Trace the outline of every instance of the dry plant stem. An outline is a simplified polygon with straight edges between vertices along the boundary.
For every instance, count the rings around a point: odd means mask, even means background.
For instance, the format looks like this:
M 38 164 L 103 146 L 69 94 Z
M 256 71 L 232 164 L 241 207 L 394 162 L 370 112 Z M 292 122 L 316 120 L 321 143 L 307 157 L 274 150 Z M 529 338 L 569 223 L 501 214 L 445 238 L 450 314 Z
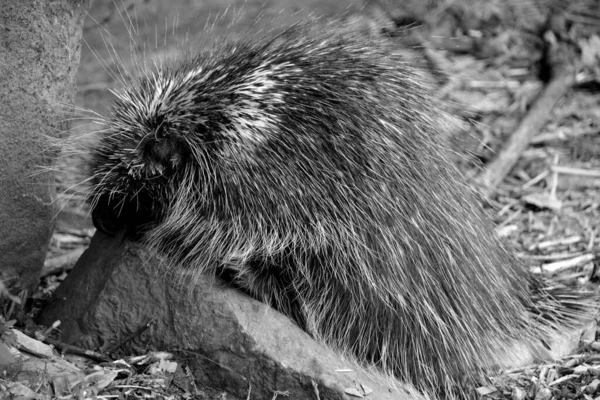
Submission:
M 553 261 L 567 259 L 583 255 L 583 252 L 576 252 L 572 253 L 558 253 L 543 255 L 533 255 L 526 253 L 516 253 L 516 256 L 521 259 L 529 260 L 534 261 Z
M 49 359 L 50 357 L 44 354 L 40 353 L 28 348 L 27 347 L 20 344 L 17 344 L 16 347 L 21 352 L 29 354 L 38 358 L 45 359 Z
M 508 174 L 517 162 L 521 154 L 527 147 L 534 136 L 541 130 L 548 120 L 549 112 L 564 95 L 574 82 L 574 71 L 570 68 L 563 68 L 558 71 L 552 79 L 543 89 L 532 105 L 530 109 L 497 157 L 493 162 L 488 165 L 483 174 L 479 177 L 479 181 L 484 189 L 490 192 L 494 190 L 497 186 Z
M 574 379 L 578 378 L 578 375 L 574 374 L 570 374 L 572 375 L 567 375 L 556 380 L 550 383 L 548 386 L 555 386 L 563 382 Z
M 318 388 L 318 384 L 313 380 L 311 380 L 312 385 L 314 390 L 315 395 L 317 400 L 320 400 L 320 394 Z
M 562 246 L 574 244 L 579 243 L 582 239 L 582 237 L 578 235 L 569 237 L 561 238 L 554 240 L 550 240 L 538 243 L 534 248 L 541 249 L 545 249 L 558 246 Z
M 96 362 L 111 362 L 110 358 L 96 352 L 89 350 L 83 349 L 79 347 L 64 343 L 54 339 L 46 338 L 43 342 L 54 346 L 58 348 L 67 353 L 85 357 L 90 359 Z
M 551 170 L 556 173 L 567 175 L 574 175 L 587 177 L 600 178 L 600 170 L 592 170 L 577 168 L 561 166 L 553 165 L 555 166 L 551 166 Z
M 595 260 L 595 254 L 586 254 L 569 259 L 546 264 L 542 266 L 541 270 L 548 274 L 554 274 L 563 270 L 570 268 L 576 267 Z

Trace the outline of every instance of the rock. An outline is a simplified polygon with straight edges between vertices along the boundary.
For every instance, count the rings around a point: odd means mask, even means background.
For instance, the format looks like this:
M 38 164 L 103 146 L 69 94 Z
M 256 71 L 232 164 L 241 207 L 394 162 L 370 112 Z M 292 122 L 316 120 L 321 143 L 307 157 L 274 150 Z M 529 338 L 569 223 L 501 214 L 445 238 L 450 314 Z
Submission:
M 368 397 L 381 400 L 418 398 L 399 383 L 394 389 L 390 378 L 379 377 L 376 373 L 363 371 L 351 361 L 343 358 L 314 340 L 280 313 L 234 289 L 208 278 L 199 280 L 193 288 L 178 286 L 176 277 L 168 278 L 160 268 L 160 260 L 149 256 L 143 248 L 120 237 L 109 237 L 97 232 L 91 244 L 68 277 L 55 293 L 55 299 L 42 313 L 42 322 L 48 325 L 60 318 L 64 341 L 84 347 L 108 347 L 124 341 L 122 349 L 133 354 L 145 353 L 150 348 L 176 353 L 189 366 L 199 384 L 228 392 L 245 399 L 250 387 L 253 398 L 272 398 L 275 391 L 288 392 L 291 399 L 316 399 L 314 383 L 321 399 L 349 399 L 347 391 L 354 388 L 359 393 L 367 394 L 363 389 L 363 385 L 374 392 Z M 124 340 L 136 332 L 141 332 L 128 341 Z M 150 323 L 151 327 L 143 331 L 139 329 Z

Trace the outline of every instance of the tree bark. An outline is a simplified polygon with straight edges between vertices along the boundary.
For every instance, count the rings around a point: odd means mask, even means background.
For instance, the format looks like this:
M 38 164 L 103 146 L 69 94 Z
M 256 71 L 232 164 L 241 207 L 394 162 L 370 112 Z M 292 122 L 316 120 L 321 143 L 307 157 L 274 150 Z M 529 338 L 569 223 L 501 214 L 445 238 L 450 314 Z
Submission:
M 52 161 L 58 153 L 57 139 L 67 135 L 66 125 L 67 115 L 71 110 L 66 105 L 72 102 L 75 86 L 75 76 L 79 62 L 83 22 L 89 6 L 89 0 L 18 0 L 0 0 L 0 196 L 0 279 L 9 287 L 17 289 L 28 289 L 36 284 L 41 270 L 52 231 L 55 212 L 52 205 L 53 185 Z

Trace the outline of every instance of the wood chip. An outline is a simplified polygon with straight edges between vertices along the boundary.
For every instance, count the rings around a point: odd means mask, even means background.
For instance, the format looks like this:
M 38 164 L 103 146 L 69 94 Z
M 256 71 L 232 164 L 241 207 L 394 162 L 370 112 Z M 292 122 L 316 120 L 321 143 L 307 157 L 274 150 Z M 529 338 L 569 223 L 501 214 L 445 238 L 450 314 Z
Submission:
M 572 258 L 571 259 L 544 264 L 541 268 L 543 272 L 550 274 L 555 274 L 561 271 L 571 268 L 582 266 L 587 263 L 592 261 L 596 258 L 594 254 L 584 254 L 584 255 Z
M 357 389 L 355 388 L 348 388 L 344 389 L 344 391 L 345 393 L 351 396 L 359 398 L 364 398 L 363 394 Z
M 476 389 L 477 393 L 481 396 L 485 396 L 493 393 L 497 391 L 496 387 L 492 386 L 483 386 Z
M 548 386 L 553 387 L 551 386 L 556 386 L 564 382 L 572 380 L 579 378 L 580 375 L 574 374 L 570 374 L 557 379 L 548 385 Z M 536 398 L 537 400 L 537 395 Z

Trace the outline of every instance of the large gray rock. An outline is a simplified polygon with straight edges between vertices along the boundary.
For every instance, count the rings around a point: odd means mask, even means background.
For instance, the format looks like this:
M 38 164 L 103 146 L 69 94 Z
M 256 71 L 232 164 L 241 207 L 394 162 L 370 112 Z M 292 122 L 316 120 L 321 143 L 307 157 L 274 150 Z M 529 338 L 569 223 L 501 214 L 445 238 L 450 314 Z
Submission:
M 145 353 L 150 348 L 174 352 L 182 357 L 193 372 L 198 383 L 245 398 L 251 385 L 252 398 L 271 399 L 275 391 L 288 391 L 291 399 L 316 399 L 314 383 L 319 391 L 320 400 L 352 398 L 345 394 L 348 389 L 361 391 L 363 385 L 375 391 L 367 398 L 383 400 L 417 398 L 399 384 L 394 388 L 391 380 L 363 371 L 350 361 L 343 358 L 316 342 L 287 318 L 264 304 L 254 300 L 240 292 L 210 279 L 200 280 L 191 287 L 181 287 L 173 275 L 165 275 L 158 260 L 148 256 L 144 249 L 120 237 L 112 238 L 97 232 L 91 244 L 68 277 L 56 292 L 54 302 L 43 312 L 43 322 L 47 324 L 60 319 L 64 341 L 93 348 L 119 343 L 152 321 L 152 327 L 124 344 L 124 351 L 135 354 Z
M 48 171 L 58 147 L 53 148 L 51 139 L 65 135 L 65 104 L 71 103 L 74 87 L 75 74 L 79 63 L 80 44 L 83 22 L 88 6 L 88 0 L 31 1 L 0 0 L 0 113 L 0 279 L 9 286 L 21 289 L 30 288 L 37 283 L 39 272 L 42 268 L 53 225 L 52 220 L 55 214 L 51 204 L 53 181 L 53 175 Z

